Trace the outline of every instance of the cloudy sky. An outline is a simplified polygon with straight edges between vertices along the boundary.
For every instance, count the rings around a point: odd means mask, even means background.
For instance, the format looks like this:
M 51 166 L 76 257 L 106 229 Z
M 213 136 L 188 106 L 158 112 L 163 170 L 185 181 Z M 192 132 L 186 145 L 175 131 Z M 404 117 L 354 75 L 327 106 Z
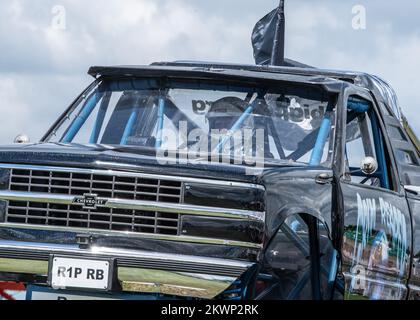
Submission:
M 30 136 L 32 141 L 37 141 L 57 117 L 92 80 L 86 73 L 90 65 L 146 64 L 154 61 L 188 59 L 253 63 L 250 35 L 254 24 L 277 5 L 278 0 L 35 0 L 1 0 L 0 16 L 0 143 L 10 143 L 16 134 L 24 132 Z M 287 36 L 286 53 L 287 57 L 322 68 L 364 71 L 378 75 L 389 81 L 398 94 L 402 107 L 418 133 L 420 132 L 420 78 L 415 74 L 420 72 L 420 1 L 402 0 L 395 2 L 379 0 L 286 0 L 287 12 Z M 363 5 L 366 11 L 366 28 L 354 30 L 352 9 L 357 5 Z

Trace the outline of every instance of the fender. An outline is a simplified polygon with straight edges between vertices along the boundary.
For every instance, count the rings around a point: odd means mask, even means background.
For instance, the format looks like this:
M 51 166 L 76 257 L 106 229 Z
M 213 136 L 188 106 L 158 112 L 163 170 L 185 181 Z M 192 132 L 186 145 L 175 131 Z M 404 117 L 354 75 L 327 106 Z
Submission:
M 284 207 L 277 213 L 275 223 L 272 228 L 276 230 L 266 243 L 264 250 L 264 254 L 273 239 L 274 239 L 280 228 L 287 218 L 294 215 L 298 215 L 298 214 L 311 216 L 315 218 L 322 223 L 323 223 L 328 233 L 329 239 L 333 242 L 331 230 L 331 226 L 327 222 L 321 212 L 312 208 L 305 207 Z

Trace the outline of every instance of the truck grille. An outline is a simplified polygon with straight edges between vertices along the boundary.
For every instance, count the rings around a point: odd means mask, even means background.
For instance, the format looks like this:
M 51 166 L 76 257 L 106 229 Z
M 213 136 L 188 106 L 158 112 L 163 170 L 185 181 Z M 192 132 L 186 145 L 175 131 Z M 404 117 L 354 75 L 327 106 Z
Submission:
M 74 196 L 82 196 L 86 194 L 94 194 L 102 198 L 113 198 L 171 203 L 181 203 L 182 197 L 182 183 L 177 181 L 136 177 L 110 175 L 100 175 L 92 173 L 81 173 L 40 170 L 12 169 L 10 177 L 10 191 L 69 195 Z M 178 235 L 179 215 L 175 213 L 166 213 L 142 211 L 137 210 L 100 207 L 93 209 L 85 209 L 79 205 L 68 205 L 48 203 L 37 203 L 21 201 L 9 201 L 6 217 L 7 222 L 14 223 L 97 229 L 174 235 Z

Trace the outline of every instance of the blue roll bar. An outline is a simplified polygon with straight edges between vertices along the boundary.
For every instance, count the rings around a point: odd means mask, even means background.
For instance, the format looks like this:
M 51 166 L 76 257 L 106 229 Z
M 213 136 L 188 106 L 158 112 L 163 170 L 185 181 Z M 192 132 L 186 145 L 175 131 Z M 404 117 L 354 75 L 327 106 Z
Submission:
M 91 114 L 103 95 L 103 93 L 96 92 L 90 96 L 83 107 L 79 114 L 74 120 L 70 126 L 68 131 L 67 131 L 62 139 L 62 143 L 71 143 L 72 141 Z
M 231 136 L 230 134 L 234 132 L 240 128 L 250 114 L 254 111 L 255 107 L 255 101 L 251 104 L 250 104 L 241 116 L 235 123 L 231 128 L 227 135 L 223 137 L 222 141 L 218 144 L 215 150 L 218 150 L 219 153 L 222 152 L 223 147 L 225 143 L 229 140 Z
M 347 105 L 347 109 L 355 111 L 359 113 L 363 113 L 368 112 L 371 119 L 372 130 L 379 170 L 376 172 L 376 176 L 380 177 L 382 187 L 388 189 L 390 188 L 390 182 L 389 182 L 387 166 L 385 157 L 383 140 L 382 138 L 381 131 L 377 123 L 378 119 L 374 111 L 371 107 L 371 103 L 367 101 L 355 99 L 350 99 Z
M 347 108 L 347 109 L 352 110 L 357 112 L 362 113 L 369 111 L 370 107 L 370 104 L 364 101 L 360 101 L 355 99 L 351 99 L 348 101 Z
M 372 118 L 372 130 L 378 164 L 379 170 L 375 174 L 380 175 L 381 179 L 382 187 L 388 189 L 390 188 L 390 186 L 386 161 L 384 149 L 383 139 L 382 138 L 380 129 L 377 122 L 378 120 L 376 116 L 371 109 L 370 115 Z
M 156 141 L 155 146 L 156 149 L 160 149 L 163 141 L 162 142 L 163 136 L 164 116 L 166 106 L 165 101 L 165 97 L 160 96 L 162 97 L 159 98 L 158 115 L 158 128 Z
M 96 144 L 98 141 L 99 135 L 104 121 L 108 106 L 110 98 L 110 94 L 107 94 L 104 98 L 101 105 L 99 110 L 98 111 L 97 118 L 94 124 L 94 125 L 89 142 L 91 144 Z
M 331 119 L 329 115 L 326 115 L 323 120 L 319 129 L 319 131 L 315 145 L 313 150 L 312 153 L 309 164 L 311 166 L 318 166 L 321 162 L 323 154 L 325 144 L 326 144 L 330 131 L 331 125 Z
M 138 115 L 139 109 L 137 106 L 134 106 L 131 113 L 127 123 L 122 137 L 120 143 L 122 145 L 126 145 L 127 143 L 133 128 Z

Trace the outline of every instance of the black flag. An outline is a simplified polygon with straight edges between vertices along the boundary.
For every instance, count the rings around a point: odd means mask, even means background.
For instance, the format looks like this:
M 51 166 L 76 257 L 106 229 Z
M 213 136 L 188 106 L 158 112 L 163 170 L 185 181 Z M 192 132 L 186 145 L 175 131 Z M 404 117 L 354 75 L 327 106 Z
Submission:
M 273 10 L 259 21 L 254 28 L 252 35 L 252 43 L 254 50 L 254 57 L 257 65 L 284 65 L 284 41 L 285 29 L 284 6 L 284 1 L 281 0 L 279 7 Z

